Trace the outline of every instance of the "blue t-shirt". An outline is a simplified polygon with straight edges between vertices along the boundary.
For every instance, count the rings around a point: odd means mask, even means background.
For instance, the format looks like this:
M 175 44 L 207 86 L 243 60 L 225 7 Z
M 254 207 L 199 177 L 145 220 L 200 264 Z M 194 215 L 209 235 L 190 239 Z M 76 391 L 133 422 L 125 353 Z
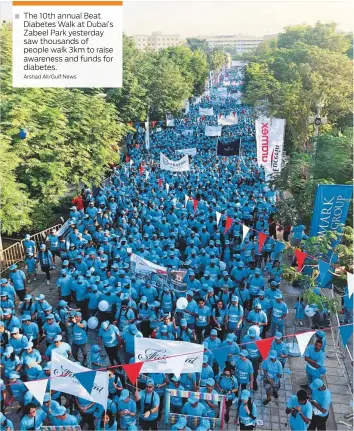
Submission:
M 140 398 L 140 411 L 139 416 L 145 420 L 148 421 L 152 421 L 158 418 L 158 412 L 152 413 L 148 418 L 144 418 L 144 408 L 148 408 L 150 410 L 154 408 L 159 406 L 160 402 L 160 398 L 158 394 L 154 391 L 151 393 L 146 392 L 146 390 L 142 390 L 139 394 Z
M 317 389 L 312 391 L 312 400 L 316 401 L 322 408 L 328 410 L 324 413 L 320 412 L 320 413 L 316 412 L 316 416 L 320 416 L 323 417 L 327 416 L 329 412 L 329 408 L 331 401 L 331 393 L 327 387 L 326 388 L 325 390 L 321 390 Z
M 302 414 L 309 419 L 312 419 L 313 409 L 311 403 L 308 401 L 302 405 L 298 402 L 298 399 L 296 395 L 292 395 L 289 399 L 287 403 L 287 408 L 295 408 L 300 406 Z M 289 422 L 291 430 L 296 431 L 306 431 L 309 425 L 304 422 L 298 411 L 294 418 L 294 416 L 291 413 L 289 417 Z
M 113 347 L 118 345 L 118 340 L 117 336 L 119 333 L 119 331 L 117 327 L 113 325 L 109 325 L 109 327 L 105 330 L 101 328 L 100 328 L 99 332 L 99 336 L 102 338 L 104 346 L 109 347 Z
M 282 365 L 281 365 L 280 361 L 276 359 L 274 362 L 269 358 L 267 358 L 262 364 L 262 368 L 267 372 L 270 378 L 274 380 L 275 384 L 279 382 L 279 378 L 278 375 L 282 375 L 283 371 Z
M 237 357 L 235 363 L 236 361 L 236 375 L 239 382 L 240 383 L 249 383 L 250 381 L 250 376 L 254 371 L 252 363 L 247 359 L 244 361 L 239 357 Z
M 73 343 L 77 344 L 78 345 L 82 345 L 86 343 L 88 339 L 88 336 L 86 331 L 87 323 L 85 320 L 83 320 L 79 323 L 84 325 L 84 328 L 79 327 L 77 324 L 74 324 L 73 327 Z
M 122 412 L 124 410 L 128 410 L 132 413 L 136 413 L 136 402 L 130 398 L 128 402 L 121 400 L 118 401 L 118 412 Z M 134 425 L 136 422 L 136 416 L 132 416 L 128 414 L 124 415 L 120 415 L 120 424 L 121 428 L 127 429 L 130 425 Z

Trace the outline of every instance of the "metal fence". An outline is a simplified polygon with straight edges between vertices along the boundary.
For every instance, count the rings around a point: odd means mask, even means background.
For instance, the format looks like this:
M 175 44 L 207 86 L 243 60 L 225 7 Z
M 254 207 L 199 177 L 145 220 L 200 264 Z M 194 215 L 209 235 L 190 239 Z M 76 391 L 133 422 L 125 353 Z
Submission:
M 1 274 L 6 271 L 13 264 L 23 261 L 26 255 L 25 253 L 24 240 L 22 240 L 6 248 L 0 252 L 0 272 Z M 37 251 L 42 243 L 45 243 L 47 237 L 50 233 L 53 228 L 59 232 L 61 231 L 64 225 L 62 224 L 58 224 L 53 226 L 31 236 L 30 239 L 34 241 L 36 250 Z
M 353 395 L 353 358 L 351 350 L 348 346 L 344 346 L 339 330 L 339 327 L 343 322 L 340 321 L 338 313 L 331 313 L 331 328 L 335 349 L 335 353 L 340 364 L 342 368 L 347 380 L 348 386 Z M 333 288 L 331 289 L 321 289 L 325 296 L 332 299 L 338 299 L 335 294 Z

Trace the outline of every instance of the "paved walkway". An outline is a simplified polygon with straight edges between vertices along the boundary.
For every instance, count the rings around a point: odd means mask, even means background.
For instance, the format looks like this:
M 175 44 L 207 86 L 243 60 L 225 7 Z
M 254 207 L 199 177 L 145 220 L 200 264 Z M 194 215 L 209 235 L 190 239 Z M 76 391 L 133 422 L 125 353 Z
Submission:
M 291 375 L 285 373 L 282 381 L 278 401 L 272 398 L 272 402 L 266 406 L 261 403 L 265 398 L 265 391 L 261 381 L 259 381 L 259 390 L 254 392 L 254 399 L 258 409 L 258 419 L 262 421 L 262 425 L 258 424 L 257 429 L 267 431 L 289 430 L 288 417 L 285 412 L 286 404 L 289 397 L 300 389 L 300 385 L 306 383 L 305 364 L 303 358 L 296 358 L 290 357 L 284 368 L 290 367 Z M 353 411 L 352 402 L 353 398 L 348 386 L 344 371 L 335 355 L 335 350 L 331 333 L 327 331 L 327 355 L 325 365 L 327 372 L 325 379 L 328 386 L 332 393 L 332 405 L 327 425 L 327 430 L 335 430 L 342 431 L 350 429 L 338 422 L 342 421 L 352 424 L 352 420 L 346 420 L 344 416 Z M 293 307 L 299 294 L 299 290 L 283 282 L 282 289 L 285 300 L 289 308 L 289 314 L 285 322 L 286 333 L 290 334 L 303 331 L 311 328 L 295 328 L 294 323 L 295 313 Z M 57 276 L 57 271 L 52 271 L 52 279 L 49 287 L 45 284 L 43 273 L 39 275 L 39 280 L 29 286 L 30 292 L 35 295 L 41 293 L 45 294 L 50 304 L 55 305 L 59 301 L 58 292 L 55 283 Z M 14 421 L 15 429 L 19 429 L 19 416 L 16 412 L 18 408 L 17 402 L 7 409 L 8 418 Z M 234 421 L 236 411 L 233 405 L 229 425 L 225 428 L 230 430 L 235 429 Z M 89 331 L 89 338 L 91 343 L 97 343 L 97 331 Z M 108 361 L 106 357 L 104 362 L 108 365 Z M 44 342 L 41 348 L 44 352 Z

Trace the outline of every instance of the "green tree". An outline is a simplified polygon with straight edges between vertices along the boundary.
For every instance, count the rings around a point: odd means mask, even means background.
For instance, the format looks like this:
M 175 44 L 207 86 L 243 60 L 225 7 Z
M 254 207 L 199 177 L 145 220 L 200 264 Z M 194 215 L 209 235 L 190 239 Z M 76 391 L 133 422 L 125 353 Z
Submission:
M 209 50 L 209 46 L 207 41 L 205 39 L 195 38 L 187 38 L 187 43 L 190 48 L 194 51 L 199 50 L 206 52 Z
M 2 86 L 1 99 L 2 107 L 1 128 L 3 135 L 1 142 L 2 150 L 2 163 L 7 163 L 6 155 L 8 152 L 8 165 L 0 171 L 7 173 L 8 182 L 3 185 L 2 196 L 6 204 L 2 212 L 4 232 L 12 232 L 19 226 L 29 226 L 31 216 L 33 229 L 40 229 L 47 226 L 57 218 L 55 211 L 61 200 L 84 182 L 90 184 L 98 184 L 106 176 L 110 164 L 119 161 L 118 145 L 128 129 L 119 121 L 115 107 L 97 94 L 87 94 L 80 90 L 58 89 L 23 89 L 11 88 L 11 31 L 3 25 L 1 31 L 2 46 L 1 55 L 1 72 Z M 22 194 L 24 200 L 19 208 L 23 213 L 23 223 L 17 219 L 18 212 L 14 211 L 14 223 L 9 209 L 8 195 L 14 194 L 14 205 Z M 19 128 L 25 128 L 27 132 L 27 139 L 19 139 Z M 18 182 L 17 189 L 13 186 Z
M 0 205 L 0 210 L 1 230 L 10 235 L 15 232 L 20 231 L 22 228 L 31 224 L 30 214 L 32 209 L 32 204 L 26 191 L 25 185 L 18 182 L 16 176 L 16 170 L 21 159 L 11 150 L 10 139 L 0 133 L 0 196 L 1 200 Z
M 288 130 L 287 137 L 293 140 L 290 146 L 286 140 L 287 151 L 294 149 L 300 149 L 308 140 L 311 130 L 308 126 L 308 117 L 314 115 L 317 110 L 316 106 L 320 100 L 325 104 L 321 115 L 327 115 L 331 124 L 342 120 L 351 112 L 353 92 L 352 87 L 352 63 L 346 54 L 349 47 L 347 36 L 336 33 L 335 25 L 329 25 L 317 24 L 314 28 L 307 26 L 288 27 L 284 33 L 280 34 L 276 40 L 260 45 L 255 52 L 249 56 L 250 62 L 246 69 L 244 102 L 256 107 L 261 105 L 266 115 L 285 118 Z

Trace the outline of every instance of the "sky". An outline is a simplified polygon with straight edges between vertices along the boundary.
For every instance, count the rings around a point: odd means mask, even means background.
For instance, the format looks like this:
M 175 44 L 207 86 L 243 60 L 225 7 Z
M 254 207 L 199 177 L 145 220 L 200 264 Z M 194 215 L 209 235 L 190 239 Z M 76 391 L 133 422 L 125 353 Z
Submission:
M 285 1 L 221 1 L 217 0 L 211 1 L 137 1 L 125 0 L 124 5 L 124 25 L 123 30 L 127 35 L 142 34 L 149 34 L 154 31 L 160 31 L 165 34 L 178 34 L 183 37 L 203 35 L 232 34 L 247 34 L 253 36 L 260 36 L 282 32 L 285 26 L 301 24 L 303 23 L 313 25 L 317 20 L 325 23 L 336 22 L 340 31 L 353 32 L 354 1 Z M 11 3 L 7 1 L 0 1 L 1 20 L 11 19 Z

